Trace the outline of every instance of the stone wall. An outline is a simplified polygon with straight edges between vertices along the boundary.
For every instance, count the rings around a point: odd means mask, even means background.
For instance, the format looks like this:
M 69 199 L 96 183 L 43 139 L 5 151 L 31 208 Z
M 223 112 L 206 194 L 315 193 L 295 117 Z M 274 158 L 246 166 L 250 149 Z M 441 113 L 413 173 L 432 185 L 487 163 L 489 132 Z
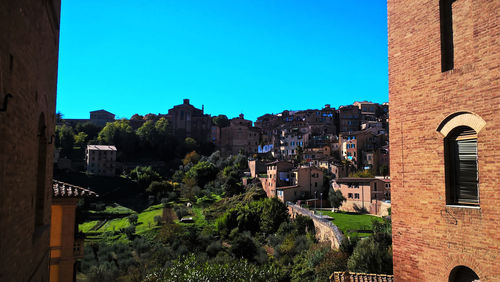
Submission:
M 14 1 L 0 0 L 0 263 L 0 281 L 48 281 L 49 271 L 49 240 L 50 204 L 53 158 L 52 136 L 54 132 L 58 58 L 60 0 L 37 1 L 19 0 Z
M 388 0 L 388 31 L 390 126 L 390 153 L 394 276 L 399 281 L 447 281 L 453 268 L 460 265 L 468 266 L 478 275 L 481 281 L 500 281 L 500 234 L 499 230 L 500 208 L 500 192 L 499 188 L 500 170 L 500 116 L 499 112 L 500 98 L 499 46 L 500 32 L 500 1 L 480 0 L 433 1 L 429 0 L 407 1 Z M 472 113 L 485 121 L 485 125 L 477 136 L 479 188 L 479 207 L 451 206 L 446 204 L 446 187 L 444 137 L 437 129 L 447 117 L 458 112 Z M 440 3 L 452 4 L 454 69 L 442 72 L 441 59 Z
M 332 249 L 338 249 L 344 237 L 341 231 L 333 224 L 328 220 L 322 218 L 315 215 L 310 211 L 292 203 L 288 202 L 287 204 L 291 218 L 295 218 L 297 214 L 309 217 L 313 220 L 316 231 L 316 237 L 320 242 L 324 242 L 329 241 Z

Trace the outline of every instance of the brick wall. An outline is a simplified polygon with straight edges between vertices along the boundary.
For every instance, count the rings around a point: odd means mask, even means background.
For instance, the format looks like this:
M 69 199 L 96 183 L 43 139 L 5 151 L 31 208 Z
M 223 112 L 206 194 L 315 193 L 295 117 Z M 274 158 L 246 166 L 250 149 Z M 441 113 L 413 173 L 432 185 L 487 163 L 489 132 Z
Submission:
M 499 227 L 500 211 L 500 192 L 499 188 L 500 168 L 500 117 L 498 113 L 500 102 L 499 66 L 500 2 L 492 0 L 456 0 L 453 4 L 454 70 L 441 73 L 441 53 L 439 1 L 422 0 L 408 1 L 388 0 L 389 86 L 391 111 L 390 122 L 391 178 L 394 269 L 396 281 L 447 281 L 451 270 L 457 265 L 464 265 L 474 270 L 482 281 L 499 281 L 500 237 Z M 480 209 L 446 207 L 443 136 L 435 130 L 448 115 L 461 111 L 471 112 L 481 117 L 487 123 L 478 136 L 478 160 L 480 204 Z
M 52 174 L 52 165 L 53 145 L 49 145 L 50 136 L 54 133 L 58 56 L 60 0 L 38 1 L 19 0 L 15 1 L 0 0 L 0 108 L 3 108 L 4 97 L 8 92 L 12 95 L 6 111 L 0 111 L 0 269 L 0 281 L 48 281 L 49 259 L 50 189 Z M 38 225 L 35 222 L 36 207 L 43 207 L 39 213 Z M 40 125 L 40 118 L 43 113 L 45 128 Z M 40 192 L 37 197 L 37 186 Z

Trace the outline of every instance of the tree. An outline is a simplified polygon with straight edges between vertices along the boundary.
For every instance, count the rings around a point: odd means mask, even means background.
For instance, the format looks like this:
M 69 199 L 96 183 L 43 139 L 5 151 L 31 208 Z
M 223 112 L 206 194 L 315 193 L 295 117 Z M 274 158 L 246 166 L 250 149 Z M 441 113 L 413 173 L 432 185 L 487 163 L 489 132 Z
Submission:
M 143 116 L 138 114 L 134 114 L 130 119 L 131 120 L 143 120 L 144 118 Z
M 56 115 L 56 124 L 58 124 L 62 123 L 63 119 L 63 114 L 61 112 L 57 112 Z
M 196 164 L 200 159 L 201 158 L 199 154 L 195 151 L 193 151 L 187 154 L 186 155 L 182 162 L 183 162 L 183 165 L 186 165 L 190 163 L 192 164 Z
M 230 124 L 229 120 L 226 115 L 219 115 L 212 118 L 213 125 L 214 124 L 220 128 L 226 127 L 230 125 Z
M 337 209 L 346 201 L 346 198 L 343 196 L 341 191 L 339 190 L 333 190 L 335 191 L 330 191 L 329 196 L 329 200 L 332 206 L 333 207 Z
M 184 145 L 187 151 L 191 151 L 195 150 L 198 146 L 198 145 L 195 139 L 194 139 L 190 137 L 186 137 L 184 141 Z
M 348 261 L 348 266 L 350 271 L 359 272 L 392 274 L 393 265 L 392 260 L 392 227 L 390 219 L 386 219 L 381 223 L 376 221 L 372 222 L 372 228 L 374 235 L 366 239 L 359 241 L 353 251 Z
M 128 220 L 131 225 L 136 225 L 138 221 L 138 215 L 135 213 L 132 214 L 128 216 Z
M 75 144 L 79 146 L 79 147 L 83 147 L 86 143 L 88 135 L 84 132 L 79 132 L 78 134 L 74 136 Z
M 137 137 L 133 129 L 126 120 L 121 120 L 113 122 L 108 122 L 104 128 L 100 131 L 98 136 L 98 140 L 101 144 L 105 144 L 116 145 L 117 149 L 128 153 L 134 152 L 136 148 Z
M 153 121 L 149 120 L 142 125 L 142 126 L 137 129 L 136 133 L 140 140 L 142 144 L 143 148 L 149 149 L 153 149 L 153 145 L 155 141 L 156 137 L 155 123 Z
M 99 133 L 102 129 L 102 127 L 90 122 L 86 122 L 84 123 L 80 123 L 76 124 L 75 129 L 76 132 L 84 132 L 86 135 L 87 133 L 87 140 L 91 140 L 96 139 Z
M 130 172 L 130 178 L 133 180 L 137 181 L 138 186 L 142 189 L 146 189 L 153 181 L 157 181 L 161 180 L 161 176 L 149 166 L 145 167 L 146 166 L 138 166 Z
M 261 217 L 260 227 L 262 231 L 268 234 L 275 233 L 283 222 L 288 221 L 289 215 L 287 206 L 282 202 L 275 197 L 274 198 L 268 199 L 263 200 L 263 205 Z
M 200 161 L 195 165 L 186 173 L 185 178 L 190 179 L 194 179 L 199 187 L 204 187 L 206 183 L 207 183 L 212 180 L 214 180 L 217 175 L 218 171 L 217 169 L 212 163 L 204 161 Z
M 252 237 L 250 233 L 244 232 L 245 233 L 240 233 L 236 235 L 236 236 L 232 242 L 230 250 L 237 259 L 244 258 L 250 260 L 254 260 L 254 258 L 257 254 L 258 249 L 258 245 Z
M 58 126 L 56 129 L 56 133 L 58 133 L 58 138 L 60 146 L 62 149 L 61 154 L 70 158 L 73 147 L 75 140 L 74 133 L 72 127 L 65 125 L 61 125 L 63 126 Z

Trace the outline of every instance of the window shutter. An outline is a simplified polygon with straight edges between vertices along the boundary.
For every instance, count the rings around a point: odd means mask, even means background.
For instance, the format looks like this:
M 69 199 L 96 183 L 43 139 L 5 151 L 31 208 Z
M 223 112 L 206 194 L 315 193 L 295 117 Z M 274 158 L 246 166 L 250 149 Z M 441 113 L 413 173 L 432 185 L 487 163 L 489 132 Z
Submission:
M 477 139 L 475 138 L 475 132 L 463 131 L 456 139 L 456 179 L 455 187 L 456 195 L 456 199 L 458 203 L 467 204 L 479 204 L 478 185 L 477 154 Z

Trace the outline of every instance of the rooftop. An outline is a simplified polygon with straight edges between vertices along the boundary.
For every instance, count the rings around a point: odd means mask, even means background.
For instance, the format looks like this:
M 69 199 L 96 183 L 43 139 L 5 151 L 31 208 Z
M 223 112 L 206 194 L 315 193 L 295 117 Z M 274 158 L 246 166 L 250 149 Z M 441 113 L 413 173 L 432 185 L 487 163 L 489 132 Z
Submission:
M 298 185 L 294 185 L 292 186 L 288 186 L 276 187 L 276 190 L 281 190 L 294 189 L 299 187 Z
M 117 151 L 116 147 L 113 145 L 87 145 L 87 149 L 90 150 L 110 151 Z
M 53 197 L 60 198 L 67 198 L 88 197 L 98 197 L 98 194 L 88 189 L 56 180 L 53 180 L 52 188 L 53 192 Z

